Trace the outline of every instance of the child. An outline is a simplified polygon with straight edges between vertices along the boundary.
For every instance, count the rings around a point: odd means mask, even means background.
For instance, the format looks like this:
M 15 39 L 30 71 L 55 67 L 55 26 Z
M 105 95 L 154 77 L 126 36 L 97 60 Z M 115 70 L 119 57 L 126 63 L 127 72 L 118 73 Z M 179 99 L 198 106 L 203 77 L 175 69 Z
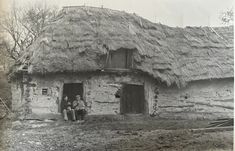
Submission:
M 63 99 L 61 107 L 62 107 L 63 115 L 65 121 L 68 121 L 68 113 L 71 113 L 71 108 L 72 110 L 71 106 L 71 102 L 69 101 L 67 96 L 64 96 Z

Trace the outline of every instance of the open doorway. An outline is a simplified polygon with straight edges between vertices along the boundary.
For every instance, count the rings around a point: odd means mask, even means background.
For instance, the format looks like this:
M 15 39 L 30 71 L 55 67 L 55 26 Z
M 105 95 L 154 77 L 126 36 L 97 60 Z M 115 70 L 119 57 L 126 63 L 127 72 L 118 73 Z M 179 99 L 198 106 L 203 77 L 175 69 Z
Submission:
M 121 112 L 121 113 L 126 114 L 130 113 L 135 114 L 141 114 L 145 113 L 145 103 L 144 90 L 144 86 L 142 85 L 124 84 L 122 89 L 121 104 L 120 108 Z
M 63 87 L 63 96 L 67 95 L 66 96 L 68 97 L 69 101 L 71 101 L 75 100 L 76 95 L 80 95 L 83 100 L 83 83 L 65 83 Z

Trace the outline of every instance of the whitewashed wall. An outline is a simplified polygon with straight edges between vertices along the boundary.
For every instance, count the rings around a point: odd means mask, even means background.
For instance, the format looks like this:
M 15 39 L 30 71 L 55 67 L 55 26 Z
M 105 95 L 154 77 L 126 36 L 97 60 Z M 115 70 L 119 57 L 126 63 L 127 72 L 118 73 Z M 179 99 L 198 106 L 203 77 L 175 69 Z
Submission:
M 212 118 L 210 119 L 216 118 L 233 117 L 233 106 L 234 90 L 233 86 L 234 82 L 232 78 L 230 79 L 206 80 L 200 81 L 196 81 L 189 83 L 187 87 L 180 89 L 176 87 L 167 87 L 159 86 L 159 94 L 157 100 L 158 107 L 157 110 L 159 117 L 172 118 L 195 119 Z
M 15 80 L 13 83 L 13 80 L 11 84 L 12 98 L 12 110 L 15 111 L 20 109 L 24 102 L 23 103 L 22 92 L 22 87 L 20 86 L 22 86 L 19 82 L 18 84 Z
M 147 110 L 146 111 L 147 114 L 154 114 L 157 116 L 165 118 L 196 119 L 233 117 L 233 79 L 206 80 L 200 81 L 195 81 L 188 84 L 186 88 L 168 87 L 162 84 L 158 84 L 151 79 L 144 76 L 130 75 L 96 75 L 82 74 L 78 75 L 74 74 L 67 75 L 59 74 L 57 75 L 37 76 L 25 77 L 23 81 L 23 85 L 18 84 L 15 82 L 12 83 L 12 99 L 13 97 L 12 105 L 14 110 L 21 108 L 28 107 L 24 110 L 30 113 L 42 114 L 45 113 L 52 113 L 54 114 L 59 113 L 60 101 L 62 99 L 63 85 L 65 83 L 79 83 L 83 82 L 84 86 L 84 98 L 88 106 L 88 113 L 91 115 L 116 114 L 120 114 L 120 98 L 116 98 L 115 94 L 122 85 L 124 83 L 144 85 Z M 42 95 L 42 88 L 48 88 L 48 95 Z
M 22 100 L 17 100 L 19 93 L 12 88 L 14 97 L 13 102 L 21 102 L 15 108 L 23 104 L 27 104 L 28 108 L 30 109 L 30 113 L 40 114 L 53 113 L 59 113 L 60 103 L 62 97 L 63 87 L 64 83 L 84 83 L 84 99 L 87 103 L 88 107 L 88 114 L 92 115 L 115 114 L 120 114 L 120 98 L 115 97 L 116 92 L 121 88 L 122 84 L 131 84 L 144 85 L 145 89 L 146 106 L 149 106 L 153 100 L 152 99 L 154 94 L 150 92 L 154 84 L 151 80 L 143 76 L 129 75 L 78 75 L 72 74 L 74 75 L 57 75 L 37 76 L 25 77 L 23 81 L 25 81 Z M 48 95 L 42 95 L 42 89 L 44 88 L 48 89 Z M 145 113 L 149 113 L 147 109 Z M 14 83 L 12 87 L 14 89 Z

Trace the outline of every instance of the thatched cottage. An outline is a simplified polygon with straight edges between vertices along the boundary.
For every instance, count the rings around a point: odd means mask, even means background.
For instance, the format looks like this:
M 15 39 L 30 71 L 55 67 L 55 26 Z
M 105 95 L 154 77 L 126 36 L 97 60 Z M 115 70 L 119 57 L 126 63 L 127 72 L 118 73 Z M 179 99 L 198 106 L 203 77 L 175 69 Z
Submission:
M 68 95 L 70 99 L 74 99 L 76 94 L 80 94 L 87 104 L 89 115 L 124 114 L 138 114 L 155 115 L 168 118 L 208 118 L 233 117 L 233 26 L 227 27 L 197 27 L 175 28 L 151 22 L 134 14 L 102 8 L 86 7 L 64 7 L 58 16 L 46 27 L 41 35 L 33 44 L 22 56 L 12 71 L 11 75 L 12 95 L 12 104 L 13 110 L 20 111 L 28 114 L 33 113 L 38 115 L 51 113 L 56 114 L 61 113 L 60 106 L 63 95 Z

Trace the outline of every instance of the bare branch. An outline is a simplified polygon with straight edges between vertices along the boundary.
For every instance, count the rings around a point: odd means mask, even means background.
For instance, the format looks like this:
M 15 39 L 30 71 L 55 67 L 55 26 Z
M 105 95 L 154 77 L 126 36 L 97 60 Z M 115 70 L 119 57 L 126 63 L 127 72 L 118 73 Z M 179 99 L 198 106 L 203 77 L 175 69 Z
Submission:
M 222 22 L 222 24 L 228 25 L 232 25 L 234 20 L 234 15 L 233 8 L 229 9 L 221 13 L 220 18 L 220 19 Z
M 26 9 L 21 9 L 14 7 L 13 8 L 10 13 L 6 15 L 2 18 L 0 20 L 0 25 L 4 31 L 8 34 L 9 39 L 5 40 L 4 47 L 9 54 L 10 57 L 15 60 L 35 41 L 40 35 L 42 33 L 43 29 L 49 22 L 52 19 L 56 16 L 58 12 L 57 9 L 53 8 L 43 7 L 39 4 L 38 5 L 32 6 Z

